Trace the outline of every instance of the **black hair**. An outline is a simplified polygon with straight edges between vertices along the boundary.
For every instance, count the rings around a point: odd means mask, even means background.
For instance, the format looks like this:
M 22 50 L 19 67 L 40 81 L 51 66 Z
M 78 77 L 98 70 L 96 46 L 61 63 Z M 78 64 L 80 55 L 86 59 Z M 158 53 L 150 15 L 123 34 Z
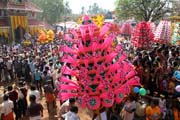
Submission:
M 48 68 L 46 65 L 45 70 L 49 70 L 49 66 Z
M 36 90 L 36 86 L 35 85 L 31 85 L 30 88 L 32 90 Z
M 110 119 L 111 120 L 118 120 L 117 116 L 113 115 L 112 115 Z
M 43 74 L 46 75 L 47 75 L 47 71 L 44 71 Z
M 175 61 L 173 63 L 174 68 L 175 67 L 179 64 Z
M 13 87 L 12 86 L 8 86 L 7 89 L 8 91 L 12 91 L 13 89 Z
M 76 106 L 72 106 L 70 110 L 71 112 L 78 113 L 78 107 Z
M 24 85 L 23 81 L 19 81 L 19 85 L 20 87 L 24 86 Z
M 134 62 L 133 60 L 133 65 L 136 66 L 138 65 L 138 61 L 136 59 Z
M 8 94 L 4 94 L 3 99 L 5 101 L 7 101 L 9 99 L 9 95 Z
M 160 62 L 161 60 L 162 59 L 158 56 L 155 58 L 157 62 Z
M 69 101 L 69 103 L 75 103 L 75 98 L 70 98 Z
M 30 95 L 29 100 L 30 98 L 30 101 L 34 102 L 36 100 L 36 96 L 34 95 Z

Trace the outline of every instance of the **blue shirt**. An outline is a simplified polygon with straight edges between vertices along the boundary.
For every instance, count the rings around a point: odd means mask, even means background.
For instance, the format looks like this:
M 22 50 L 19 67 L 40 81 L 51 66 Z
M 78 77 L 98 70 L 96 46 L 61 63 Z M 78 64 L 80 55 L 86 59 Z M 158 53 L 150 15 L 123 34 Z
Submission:
M 38 82 L 41 78 L 41 73 L 39 72 L 35 72 L 35 80 L 38 80 Z

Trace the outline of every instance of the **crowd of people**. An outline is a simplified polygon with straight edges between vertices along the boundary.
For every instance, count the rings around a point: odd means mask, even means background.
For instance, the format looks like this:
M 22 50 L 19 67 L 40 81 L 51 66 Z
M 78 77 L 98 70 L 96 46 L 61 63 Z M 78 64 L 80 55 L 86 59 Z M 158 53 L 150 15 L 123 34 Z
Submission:
M 142 86 L 147 89 L 147 95 L 143 97 L 139 98 L 139 96 L 135 94 L 131 99 L 127 99 L 125 103 L 125 108 L 130 104 L 131 108 L 136 108 L 136 110 L 130 114 L 136 113 L 135 115 L 138 120 L 142 119 L 142 120 L 146 118 L 146 120 L 179 120 L 180 118 L 180 101 L 179 96 L 180 98 L 180 94 L 179 92 L 175 90 L 175 87 L 180 84 L 179 80 L 174 76 L 175 71 L 180 71 L 180 47 L 162 44 L 164 45 L 154 44 L 151 49 L 146 50 L 142 50 L 138 49 L 136 50 L 129 48 L 129 59 L 133 64 L 137 73 L 140 78 Z M 132 120 L 132 118 L 130 119 L 130 115 L 128 114 L 125 116 L 129 118 L 125 120 Z M 135 103 L 133 102 L 136 101 L 136 107 L 133 107 Z M 129 110 L 123 109 L 127 112 Z
M 50 45 L 35 46 L 31 48 L 22 48 L 20 44 L 12 47 L 4 46 L 1 48 L 0 61 L 0 83 L 4 86 L 4 92 L 0 99 L 0 105 L 1 120 L 19 120 L 23 119 L 38 120 L 42 119 L 43 115 L 43 110 L 45 109 L 42 104 L 42 98 L 44 97 L 46 102 L 47 108 L 49 115 L 49 120 L 53 120 L 55 115 L 56 115 L 63 120 L 79 120 L 78 112 L 78 108 L 75 103 L 76 103 L 76 99 L 73 98 L 63 103 L 61 102 L 57 102 L 58 95 L 58 91 L 59 77 L 62 76 L 60 68 L 65 64 L 60 60 L 63 54 L 59 49 L 60 45 L 56 44 L 48 44 Z M 175 86 L 179 84 L 179 81 L 176 80 L 173 75 L 176 70 L 180 70 L 180 47 L 176 46 L 166 45 L 161 45 L 155 44 L 151 49 L 147 50 L 136 50 L 130 47 L 128 47 L 127 53 L 129 54 L 128 58 L 134 66 L 141 81 L 142 86 L 148 91 L 147 95 L 143 97 L 136 94 L 132 92 L 129 96 L 125 97 L 121 105 L 116 105 L 111 109 L 107 110 L 108 120 L 131 120 L 135 119 L 140 120 L 180 120 L 180 101 L 178 101 L 180 94 L 175 90 Z M 60 107 L 57 107 L 57 104 L 60 104 Z
M 24 48 L 20 45 L 12 46 L 14 47 L 4 46 L 1 48 L 0 63 L 0 82 L 4 87 L 4 91 L 0 98 L 0 104 L 1 102 L 0 111 L 1 115 L 0 119 L 3 120 L 15 120 L 13 119 L 20 120 L 22 119 L 27 120 L 27 119 L 34 120 L 39 120 L 43 118 L 43 111 L 44 109 L 42 103 L 43 96 L 45 99 L 47 110 L 49 114 L 49 120 L 58 119 L 54 116 L 58 116 L 61 114 L 62 119 L 68 118 L 70 120 L 69 116 L 74 118 L 79 118 L 77 115 L 78 109 L 76 106 L 70 107 L 69 103 L 75 103 L 75 100 L 73 99 L 68 102 L 64 103 L 58 111 L 57 110 L 56 100 L 58 91 L 58 85 L 60 73 L 60 67 L 64 64 L 59 60 L 62 54 L 59 50 L 59 44 L 47 44 L 49 45 L 37 46 L 39 47 L 30 48 L 26 47 Z

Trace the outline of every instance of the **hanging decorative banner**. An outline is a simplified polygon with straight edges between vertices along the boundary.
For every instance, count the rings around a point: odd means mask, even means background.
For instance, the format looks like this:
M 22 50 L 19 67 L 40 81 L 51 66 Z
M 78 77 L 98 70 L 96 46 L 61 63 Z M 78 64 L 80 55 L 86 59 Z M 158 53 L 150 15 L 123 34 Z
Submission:
M 10 20 L 12 31 L 12 35 L 14 40 L 15 38 L 15 33 L 14 33 L 16 28 L 20 26 L 21 27 L 25 30 L 27 29 L 27 16 L 10 16 Z
M 96 24 L 92 22 L 88 16 L 83 16 L 83 24 L 79 26 L 78 30 L 72 30 L 70 31 L 73 36 L 65 36 L 72 44 L 71 48 L 67 46 L 61 46 L 60 51 L 63 51 L 64 53 L 62 60 L 68 64 L 61 68 L 62 73 L 62 77 L 60 79 L 59 90 L 60 88 L 59 97 L 61 101 L 63 101 L 73 97 L 77 98 L 79 104 L 83 107 L 87 107 L 93 110 L 97 110 L 102 107 L 112 107 L 116 101 L 119 103 L 123 100 L 124 96 L 128 95 L 130 91 L 130 87 L 135 85 L 140 86 L 139 79 L 136 75 L 136 72 L 133 67 L 131 63 L 126 60 L 127 55 L 125 54 L 123 49 L 121 45 L 117 45 L 112 48 L 112 43 L 116 38 L 117 33 L 111 29 L 113 24 L 108 24 L 110 23 L 104 24 L 100 29 Z M 75 76 L 77 81 L 73 81 L 69 79 Z

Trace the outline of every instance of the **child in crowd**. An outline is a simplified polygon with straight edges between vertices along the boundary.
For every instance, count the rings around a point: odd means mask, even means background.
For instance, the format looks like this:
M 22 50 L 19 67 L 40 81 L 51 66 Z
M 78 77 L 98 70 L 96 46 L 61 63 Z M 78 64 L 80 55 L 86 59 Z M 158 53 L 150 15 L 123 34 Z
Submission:
M 166 101 L 165 96 L 161 94 L 160 97 L 159 101 L 159 105 L 161 112 L 162 116 L 161 114 L 162 117 L 162 120 L 165 120 L 166 114 Z

